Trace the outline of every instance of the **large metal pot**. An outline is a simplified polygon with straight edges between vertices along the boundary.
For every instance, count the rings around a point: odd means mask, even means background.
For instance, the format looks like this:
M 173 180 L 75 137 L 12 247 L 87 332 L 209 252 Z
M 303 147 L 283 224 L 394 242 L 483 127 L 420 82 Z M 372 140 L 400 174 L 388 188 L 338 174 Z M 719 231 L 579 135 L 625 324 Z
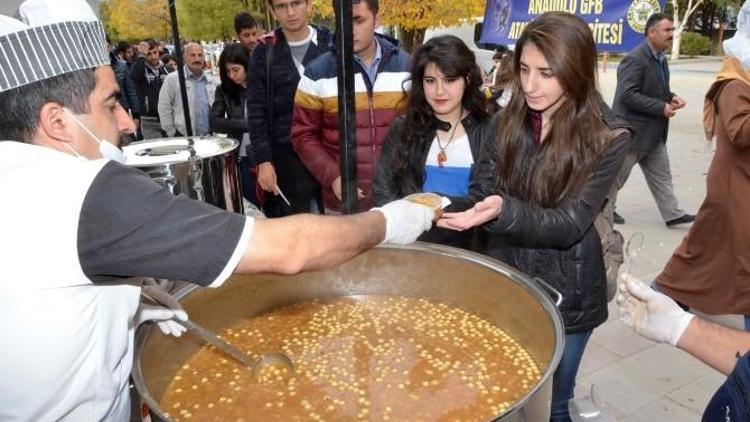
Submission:
M 505 421 L 547 421 L 549 417 L 552 375 L 560 360 L 563 343 L 563 321 L 555 305 L 537 283 L 518 271 L 498 261 L 463 250 L 418 242 L 410 246 L 388 246 L 376 248 L 332 270 L 304 273 L 293 276 L 267 275 L 235 276 L 219 289 L 203 289 L 190 286 L 178 292 L 177 296 L 193 320 L 211 329 L 218 331 L 275 308 L 318 298 L 354 295 L 397 295 L 426 298 L 454 305 L 480 316 L 502 328 L 521 343 L 537 363 L 543 374 L 540 380 L 524 398 L 495 420 Z M 144 401 L 157 416 L 165 420 L 158 403 L 176 372 L 203 344 L 190 335 L 179 338 L 168 337 L 144 325 L 137 334 L 133 370 L 135 384 Z
M 140 169 L 148 174 L 151 178 L 174 194 L 184 194 L 191 198 L 206 202 L 223 209 L 239 213 L 243 212 L 241 188 L 236 155 L 239 142 L 231 138 L 209 137 L 195 137 L 191 138 L 168 138 L 147 140 L 130 144 L 122 148 L 126 157 L 126 165 Z

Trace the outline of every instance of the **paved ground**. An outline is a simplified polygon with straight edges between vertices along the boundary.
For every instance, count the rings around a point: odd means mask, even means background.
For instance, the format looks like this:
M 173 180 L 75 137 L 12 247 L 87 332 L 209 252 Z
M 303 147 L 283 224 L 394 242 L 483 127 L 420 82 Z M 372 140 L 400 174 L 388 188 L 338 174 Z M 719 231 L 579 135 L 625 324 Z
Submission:
M 724 376 L 709 368 L 687 354 L 669 346 L 652 343 L 635 334 L 617 320 L 618 313 L 614 304 L 610 302 L 610 319 L 594 331 L 579 372 L 577 397 L 589 395 L 593 384 L 607 420 L 654 422 L 680 422 L 699 421 L 704 407 L 717 387 L 723 382 Z M 688 104 L 671 122 L 668 145 L 676 194 L 683 209 L 690 213 L 696 213 L 705 195 L 705 172 L 713 154 L 705 150 L 702 126 L 702 99 L 720 66 L 720 61 L 716 59 L 685 62 L 671 65 L 671 90 L 685 98 Z M 645 234 L 644 254 L 634 262 L 634 274 L 645 280 L 652 280 L 660 271 L 688 229 L 666 229 L 640 170 L 636 168 L 618 197 L 618 211 L 626 220 L 626 224 L 618 227 L 626 239 L 633 233 L 639 231 Z M 611 104 L 616 84 L 616 68 L 610 66 L 606 73 L 600 72 L 600 86 L 605 99 Z M 741 322 L 738 317 L 726 317 L 721 320 L 729 325 L 738 326 Z

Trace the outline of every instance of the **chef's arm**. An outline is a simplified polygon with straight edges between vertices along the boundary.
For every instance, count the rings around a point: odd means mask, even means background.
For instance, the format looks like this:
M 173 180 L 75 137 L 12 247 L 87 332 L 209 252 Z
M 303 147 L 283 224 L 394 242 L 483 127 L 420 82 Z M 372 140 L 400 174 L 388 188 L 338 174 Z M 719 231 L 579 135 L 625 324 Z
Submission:
M 391 202 L 367 212 L 346 216 L 325 216 L 304 214 L 275 219 L 256 219 L 254 228 L 246 249 L 235 272 L 246 273 L 269 272 L 289 274 L 301 271 L 329 268 L 344 262 L 364 251 L 381 243 L 407 244 L 413 242 L 425 231 L 430 229 L 435 216 L 434 210 L 426 206 L 402 199 Z
M 745 354 L 750 348 L 750 333 L 729 328 L 697 318 L 693 318 L 685 332 L 678 341 L 677 346 L 713 368 L 727 375 L 733 370 L 738 356 Z
M 698 318 L 680 308 L 673 299 L 660 292 L 656 291 L 626 272 L 619 280 L 616 301 L 619 305 L 620 319 L 624 324 L 650 340 L 674 345 L 687 352 L 706 364 L 727 375 L 733 370 L 738 356 L 746 353 L 750 347 L 750 333 L 731 329 Z
M 343 262 L 376 245 L 384 239 L 386 222 L 383 214 L 375 211 L 347 216 L 323 216 L 308 214 L 303 214 L 274 219 L 257 219 L 246 250 L 235 272 L 246 273 L 268 272 L 290 274 L 305 270 L 329 268 Z

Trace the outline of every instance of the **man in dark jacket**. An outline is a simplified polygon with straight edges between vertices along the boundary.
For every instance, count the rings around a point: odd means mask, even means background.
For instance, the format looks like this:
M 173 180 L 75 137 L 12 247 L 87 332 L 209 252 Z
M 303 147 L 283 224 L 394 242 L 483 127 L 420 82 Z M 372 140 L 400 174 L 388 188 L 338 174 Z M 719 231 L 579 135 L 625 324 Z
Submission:
M 265 200 L 272 198 L 281 190 L 290 201 L 291 207 L 275 199 L 276 207 L 271 207 L 267 201 L 263 207 L 267 215 L 275 216 L 320 210 L 319 199 L 319 186 L 293 149 L 290 138 L 294 96 L 298 83 L 306 65 L 316 57 L 330 49 L 333 42 L 333 35 L 327 28 L 308 25 L 308 15 L 311 10 L 311 0 L 268 0 L 273 16 L 280 22 L 281 27 L 261 39 L 252 54 L 248 67 L 247 110 L 253 159 L 258 164 L 258 184 L 267 194 Z
M 138 98 L 132 78 L 129 64 L 132 59 L 133 53 L 132 48 L 127 42 L 121 41 L 115 45 L 115 59 L 112 65 L 121 94 L 119 100 L 121 106 L 131 115 L 137 126 L 140 118 Z M 132 140 L 132 136 L 126 136 L 126 142 Z
M 139 101 L 139 108 L 141 112 L 140 127 L 140 131 L 143 139 L 151 139 L 164 137 L 165 135 L 161 128 L 159 120 L 158 105 L 159 93 L 163 82 L 165 78 L 169 73 L 160 59 L 159 54 L 159 45 L 155 40 L 150 39 L 145 41 L 148 47 L 144 60 L 138 60 L 134 62 L 131 71 L 131 75 Z
M 261 30 L 258 26 L 256 19 L 248 12 L 241 12 L 236 15 L 234 19 L 234 26 L 237 37 L 238 40 L 249 53 L 254 49 L 258 41 L 259 33 Z
M 690 223 L 696 218 L 680 209 L 673 190 L 672 179 L 666 145 L 669 121 L 686 103 L 682 98 L 670 91 L 669 80 L 670 76 L 666 57 L 664 51 L 672 39 L 674 28 L 672 18 L 662 13 L 657 13 L 650 16 L 645 27 L 646 39 L 623 59 L 618 67 L 617 74 L 618 82 L 613 107 L 614 112 L 631 124 L 635 131 L 634 144 L 635 150 L 629 152 L 617 181 L 617 188 L 621 188 L 625 183 L 634 165 L 639 163 L 663 219 L 670 228 Z M 615 213 L 615 223 L 624 223 L 624 219 Z M 616 191 L 612 201 L 616 200 Z
M 407 53 L 400 48 L 397 41 L 375 33 L 375 29 L 378 25 L 378 0 L 353 0 L 353 40 L 355 79 L 356 161 L 360 211 L 372 207 L 372 182 L 384 139 L 390 125 L 406 106 L 405 82 L 410 76 L 409 70 L 411 61 Z M 309 65 L 298 87 L 295 103 L 292 131 L 292 144 L 307 167 L 321 184 L 322 197 L 326 211 L 340 212 L 342 200 L 342 185 L 339 161 L 340 155 L 339 140 L 337 70 L 335 53 L 331 51 L 321 56 Z

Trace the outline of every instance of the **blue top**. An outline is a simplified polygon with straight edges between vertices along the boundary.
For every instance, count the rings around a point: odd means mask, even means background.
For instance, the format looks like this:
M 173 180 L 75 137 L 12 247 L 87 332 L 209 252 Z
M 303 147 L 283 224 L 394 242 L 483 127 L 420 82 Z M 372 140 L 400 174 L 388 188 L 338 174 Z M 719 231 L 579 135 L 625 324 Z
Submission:
M 196 110 L 194 114 L 196 120 L 195 124 L 196 132 L 198 136 L 211 134 L 209 119 L 210 111 L 210 103 L 207 94 L 207 79 L 205 73 L 202 73 L 200 77 L 196 77 L 190 70 L 186 68 L 186 73 L 189 79 L 194 82 L 195 90 L 195 104 L 190 105 Z
M 441 150 L 437 137 L 433 141 L 427 156 L 425 168 L 425 181 L 421 191 L 442 194 L 448 196 L 468 196 L 471 172 L 474 163 L 467 134 L 446 143 L 443 149 L 446 160 L 441 168 L 438 162 L 437 157 Z
M 380 45 L 376 37 L 374 41 L 376 45 L 376 50 L 375 57 L 370 67 L 366 66 L 362 59 L 358 55 L 354 55 L 354 59 L 363 69 L 369 80 L 371 84 L 374 84 L 377 73 L 378 68 L 380 63 L 382 59 L 382 51 Z

